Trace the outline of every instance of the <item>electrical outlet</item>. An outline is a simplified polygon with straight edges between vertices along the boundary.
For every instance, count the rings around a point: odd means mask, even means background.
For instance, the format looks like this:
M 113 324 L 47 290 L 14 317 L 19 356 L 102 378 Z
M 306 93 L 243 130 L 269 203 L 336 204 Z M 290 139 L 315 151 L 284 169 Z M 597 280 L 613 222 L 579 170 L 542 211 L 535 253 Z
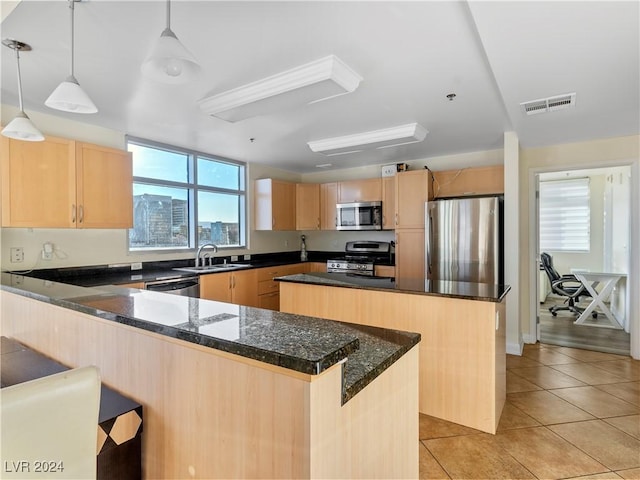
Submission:
M 131 264 L 131 270 L 141 270 L 142 268 L 142 263 L 140 262 L 136 262 Z
M 246 254 L 243 256 L 243 260 L 249 260 L 251 259 L 251 255 L 250 254 Z
M 22 247 L 12 247 L 10 250 L 10 259 L 11 263 L 19 263 L 24 261 L 24 251 Z
M 238 261 L 238 256 L 236 255 L 232 255 L 230 258 L 231 262 L 235 262 Z
M 47 242 L 43 244 L 42 254 L 42 258 L 45 260 L 52 260 L 53 256 L 54 248 L 53 244 L 51 242 Z

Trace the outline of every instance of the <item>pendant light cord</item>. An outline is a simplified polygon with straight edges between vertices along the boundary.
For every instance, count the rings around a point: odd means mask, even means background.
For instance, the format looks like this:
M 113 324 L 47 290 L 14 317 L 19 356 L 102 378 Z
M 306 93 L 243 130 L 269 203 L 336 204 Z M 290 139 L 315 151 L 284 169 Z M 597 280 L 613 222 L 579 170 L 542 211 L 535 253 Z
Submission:
M 167 0 L 166 7 L 167 14 L 166 15 L 166 28 L 170 30 L 170 14 L 171 16 L 170 7 L 170 0 Z
M 74 77 L 74 4 L 75 0 L 69 0 L 69 4 L 71 19 L 71 76 Z
M 15 45 L 16 56 L 17 66 L 18 91 L 19 101 L 19 108 L 20 112 L 23 112 L 23 100 L 21 82 L 20 60 L 19 59 L 20 46 L 19 45 Z

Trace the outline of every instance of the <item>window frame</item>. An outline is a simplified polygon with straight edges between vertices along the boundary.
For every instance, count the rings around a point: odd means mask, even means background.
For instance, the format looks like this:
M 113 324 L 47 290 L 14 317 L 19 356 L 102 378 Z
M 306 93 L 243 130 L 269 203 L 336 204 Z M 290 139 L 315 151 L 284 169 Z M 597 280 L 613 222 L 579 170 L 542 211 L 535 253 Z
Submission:
M 184 247 L 167 247 L 131 248 L 129 230 L 127 229 L 126 241 L 128 254 L 160 254 L 195 253 L 199 247 L 198 231 L 199 217 L 198 193 L 202 192 L 232 195 L 237 195 L 238 199 L 239 245 L 217 245 L 219 250 L 248 250 L 248 191 L 247 187 L 248 165 L 244 162 L 239 161 L 195 150 L 162 143 L 134 136 L 125 135 L 125 148 L 128 152 L 129 143 L 148 148 L 162 150 L 187 156 L 187 178 L 186 182 L 145 177 L 133 176 L 132 184 L 144 184 L 162 187 L 187 189 L 189 245 Z M 198 159 L 233 165 L 239 167 L 238 178 L 238 189 L 231 189 L 198 184 Z
M 591 186 L 589 177 L 581 177 L 577 178 L 559 179 L 540 180 L 539 185 L 539 192 L 538 223 L 539 227 L 538 238 L 540 252 L 577 253 L 583 254 L 591 252 Z M 564 188 L 571 187 L 572 184 L 582 188 L 586 188 L 586 194 L 580 199 L 586 203 L 586 221 L 583 225 L 586 229 L 585 235 L 586 237 L 586 248 L 582 249 L 578 248 L 563 248 L 562 245 L 543 245 L 542 237 L 543 235 L 543 192 L 543 185 L 548 187 L 552 184 L 556 184 L 554 186 L 559 190 L 564 183 Z M 565 227 L 561 231 L 560 242 L 565 236 Z M 563 205 L 556 205 L 556 209 L 563 208 Z

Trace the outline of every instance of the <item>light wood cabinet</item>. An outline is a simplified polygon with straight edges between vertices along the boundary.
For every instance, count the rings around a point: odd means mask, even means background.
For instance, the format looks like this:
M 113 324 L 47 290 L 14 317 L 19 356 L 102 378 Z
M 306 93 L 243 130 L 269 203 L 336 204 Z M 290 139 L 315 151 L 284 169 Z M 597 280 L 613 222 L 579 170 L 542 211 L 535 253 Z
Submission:
M 380 178 L 374 178 L 370 179 L 367 179 L 344 181 L 338 183 L 338 203 L 366 202 L 367 201 L 382 201 L 382 186 Z
M 319 230 L 321 226 L 320 213 L 320 184 L 300 183 L 296 185 L 296 230 Z
M 321 223 L 321 230 L 336 230 L 337 222 L 337 214 L 336 205 L 338 202 L 338 183 L 336 182 L 321 184 L 320 189 L 320 193 Z
M 278 311 L 279 309 L 279 282 L 275 281 L 274 278 L 289 275 L 308 272 L 310 267 L 310 263 L 301 263 L 297 264 L 293 264 L 255 269 L 256 273 L 258 300 L 258 307 Z
M 309 272 L 322 272 L 326 273 L 327 271 L 327 266 L 326 262 L 310 262 L 309 265 Z
M 403 229 L 396 230 L 395 243 L 395 276 L 400 279 L 411 278 L 416 278 L 421 279 L 425 277 L 425 246 L 424 229 Z
M 117 284 L 113 286 L 124 288 L 131 288 L 144 289 L 145 287 L 144 282 L 130 282 L 132 283 L 118 284 Z
M 255 209 L 255 230 L 271 230 L 292 231 L 296 229 L 296 184 L 289 182 L 269 178 L 256 180 L 254 185 Z
M 395 205 L 395 187 L 396 179 L 394 175 L 390 177 L 382 177 L 382 228 L 385 230 L 391 230 L 395 229 L 395 212 L 396 214 Z
M 374 268 L 374 275 L 377 277 L 395 277 L 395 267 L 390 265 L 375 265 Z
M 443 171 L 433 172 L 434 180 L 434 197 L 439 198 L 456 197 L 468 195 L 479 195 L 504 194 L 504 169 L 503 165 L 493 165 L 495 166 L 477 167 Z
M 200 275 L 200 298 L 209 300 L 213 300 L 254 307 L 258 306 L 258 294 L 256 270 L 248 270 L 218 273 L 205 275 Z
M 124 151 L 60 138 L 48 137 L 42 142 L 23 142 L 2 137 L 2 227 L 76 228 L 128 228 L 132 226 L 132 169 L 131 154 Z
M 433 195 L 431 185 L 431 172 L 426 169 L 412 171 L 398 172 L 395 177 L 396 181 L 395 185 L 396 213 L 396 229 L 408 228 L 412 229 L 419 228 L 424 228 L 425 222 L 425 203 L 429 200 L 433 199 Z

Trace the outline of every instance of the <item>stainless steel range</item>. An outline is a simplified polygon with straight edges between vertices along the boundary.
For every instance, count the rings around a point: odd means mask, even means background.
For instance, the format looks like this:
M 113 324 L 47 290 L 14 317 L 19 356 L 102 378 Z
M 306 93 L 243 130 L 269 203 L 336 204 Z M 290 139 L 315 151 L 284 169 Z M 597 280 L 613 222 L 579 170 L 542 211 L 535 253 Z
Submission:
M 327 272 L 332 273 L 351 273 L 369 276 L 374 276 L 374 265 L 377 263 L 383 263 L 388 264 L 391 259 L 391 246 L 390 242 L 367 241 L 354 241 L 346 243 L 345 252 L 344 256 L 331 259 L 327 261 Z

